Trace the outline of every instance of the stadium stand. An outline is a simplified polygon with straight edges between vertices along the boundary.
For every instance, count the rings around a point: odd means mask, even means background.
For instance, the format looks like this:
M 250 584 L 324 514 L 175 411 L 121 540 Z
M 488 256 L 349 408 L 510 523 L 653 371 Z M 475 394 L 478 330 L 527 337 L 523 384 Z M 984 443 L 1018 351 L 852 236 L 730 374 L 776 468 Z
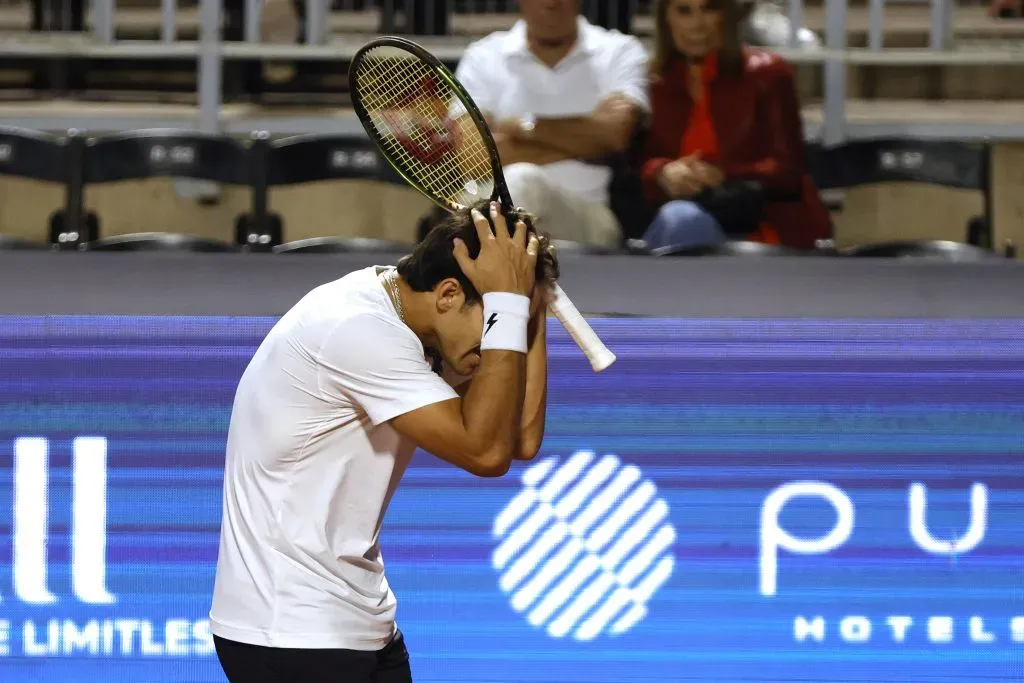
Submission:
M 302 3 L 305 19 L 300 44 L 259 44 L 259 0 L 222 7 L 220 0 L 94 0 L 90 3 L 6 0 L 0 3 L 0 124 L 62 135 L 75 128 L 91 138 L 136 129 L 187 129 L 210 135 L 230 135 L 246 143 L 255 130 L 275 141 L 284 136 L 308 135 L 361 137 L 362 131 L 346 105 L 346 62 L 362 42 L 380 31 L 410 33 L 453 66 L 469 41 L 514 22 L 514 3 L 489 0 L 451 2 L 442 27 L 429 25 L 441 0 L 421 0 L 406 17 L 396 2 L 310 0 Z M 851 140 L 884 137 L 989 144 L 988 201 L 977 191 L 897 183 L 849 193 L 835 217 L 836 239 L 843 247 L 907 237 L 964 240 L 964 226 L 974 217 L 990 213 L 991 244 L 1024 240 L 1024 77 L 1024 22 L 992 16 L 986 7 L 968 2 L 795 0 L 772 11 L 789 22 L 790 45 L 778 49 L 797 69 L 808 138 L 829 147 Z M 283 226 L 283 243 L 328 236 L 410 242 L 427 203 L 408 189 L 371 179 L 324 179 L 306 184 L 268 183 L 268 198 Z M 201 203 L 180 196 L 172 179 L 121 180 L 83 187 L 84 215 L 100 216 L 104 237 L 144 232 L 191 233 L 217 242 L 237 242 L 240 233 L 238 217 L 253 213 L 252 187 L 221 185 Z M 36 242 L 48 239 L 50 214 L 66 205 L 67 184 L 20 174 L 0 164 L 0 232 Z M 647 1 L 595 0 L 584 4 L 592 20 L 631 30 L 647 41 L 652 30 Z M 279 84 L 251 76 L 266 61 L 295 63 L 295 78 Z M 821 37 L 823 48 L 801 46 L 798 29 L 806 27 Z M 907 229 L 924 225 L 926 234 Z

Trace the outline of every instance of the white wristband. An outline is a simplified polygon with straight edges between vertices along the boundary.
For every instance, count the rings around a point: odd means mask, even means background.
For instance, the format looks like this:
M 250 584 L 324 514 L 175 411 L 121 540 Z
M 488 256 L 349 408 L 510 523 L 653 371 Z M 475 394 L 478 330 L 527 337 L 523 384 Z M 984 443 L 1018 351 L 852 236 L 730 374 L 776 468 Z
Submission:
M 505 292 L 492 292 L 483 294 L 484 328 L 480 346 L 481 350 L 506 350 L 527 353 L 527 331 L 529 320 L 530 299 L 522 295 Z

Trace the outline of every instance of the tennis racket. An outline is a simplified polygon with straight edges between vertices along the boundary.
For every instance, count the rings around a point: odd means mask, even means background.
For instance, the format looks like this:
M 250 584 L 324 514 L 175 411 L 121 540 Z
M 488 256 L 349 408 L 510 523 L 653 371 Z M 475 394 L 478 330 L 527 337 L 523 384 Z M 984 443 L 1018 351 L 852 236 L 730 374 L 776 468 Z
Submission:
M 407 183 L 450 213 L 461 211 L 485 199 L 500 202 L 505 216 L 516 211 L 508 190 L 496 145 L 482 113 L 456 78 L 436 57 L 414 42 L 395 37 L 381 37 L 366 44 L 355 54 L 348 74 L 354 108 L 363 126 L 386 160 Z M 600 372 L 617 360 L 556 282 L 548 306 L 587 357 L 594 370 Z

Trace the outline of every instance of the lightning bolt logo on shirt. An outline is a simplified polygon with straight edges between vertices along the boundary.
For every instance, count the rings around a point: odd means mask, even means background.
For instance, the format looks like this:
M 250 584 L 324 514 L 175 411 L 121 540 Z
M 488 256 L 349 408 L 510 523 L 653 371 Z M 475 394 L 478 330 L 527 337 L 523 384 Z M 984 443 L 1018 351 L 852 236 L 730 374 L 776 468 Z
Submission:
M 498 313 L 492 313 L 488 319 L 486 323 L 486 328 L 484 334 L 485 336 L 496 322 L 498 318 Z

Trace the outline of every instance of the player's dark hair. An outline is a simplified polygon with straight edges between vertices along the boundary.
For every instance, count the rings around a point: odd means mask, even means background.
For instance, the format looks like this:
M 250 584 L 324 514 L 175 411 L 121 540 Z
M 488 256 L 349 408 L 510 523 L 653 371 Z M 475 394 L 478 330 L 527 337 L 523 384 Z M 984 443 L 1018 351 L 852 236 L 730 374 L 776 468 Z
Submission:
M 463 288 L 466 304 L 480 303 L 482 297 L 461 270 L 453 252 L 455 238 L 461 238 L 465 244 L 471 257 L 476 259 L 482 247 L 469 209 L 451 215 L 432 229 L 410 254 L 398 262 L 398 273 L 411 289 L 418 292 L 432 291 L 443 279 L 452 278 L 457 279 Z M 558 263 L 548 248 L 550 242 L 547 236 L 537 234 L 541 242 L 540 256 L 537 261 L 536 278 L 538 283 L 553 283 L 559 275 Z M 493 232 L 494 226 L 489 215 L 489 200 L 474 205 L 487 218 Z M 510 215 L 507 219 L 511 229 L 516 222 Z

